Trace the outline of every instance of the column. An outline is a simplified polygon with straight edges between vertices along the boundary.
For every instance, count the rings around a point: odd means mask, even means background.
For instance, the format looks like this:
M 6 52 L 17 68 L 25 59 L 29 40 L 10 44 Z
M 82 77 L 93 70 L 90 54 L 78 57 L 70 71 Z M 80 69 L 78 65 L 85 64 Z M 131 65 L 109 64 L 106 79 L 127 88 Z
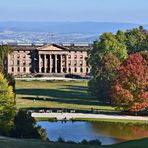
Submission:
M 66 71 L 65 69 L 66 73 L 68 73 L 68 55 L 65 55 L 65 60 L 66 64 L 65 62 L 65 67 Z
M 46 73 L 47 65 L 46 54 L 44 56 L 44 73 Z
M 55 73 L 57 73 L 57 55 L 55 55 Z
M 48 59 L 49 57 L 48 62 L 49 72 L 50 74 L 50 54 L 49 56 Z
M 60 72 L 63 73 L 63 65 L 62 67 L 63 59 L 63 55 L 60 55 Z
M 39 69 L 39 73 L 41 73 L 41 55 L 39 53 L 39 59 L 38 63 Z
M 50 73 L 52 73 L 52 55 L 49 55 L 50 60 L 50 64 L 49 62 L 50 66 L 49 65 L 50 68 Z

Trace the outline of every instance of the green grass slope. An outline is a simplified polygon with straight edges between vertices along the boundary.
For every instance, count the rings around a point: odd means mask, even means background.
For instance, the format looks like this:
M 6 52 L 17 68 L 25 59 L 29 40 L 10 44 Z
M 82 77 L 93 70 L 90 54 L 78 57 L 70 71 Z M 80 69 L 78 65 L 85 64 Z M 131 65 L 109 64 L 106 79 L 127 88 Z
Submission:
M 89 94 L 88 95 L 87 89 L 88 81 L 24 81 L 16 80 L 16 98 L 17 108 L 64 108 L 71 109 L 90 110 L 91 108 L 98 109 L 104 111 L 111 112 L 109 111 L 114 111 L 114 107 L 108 106 L 100 105 L 100 102 Z M 43 99 L 46 98 L 46 100 Z
M 77 144 L 68 144 L 58 143 L 44 142 L 40 140 L 31 140 L 19 139 L 15 139 L 2 137 L 1 139 L 0 137 L 0 148 L 148 148 L 148 138 L 137 140 L 130 141 L 119 144 L 117 144 L 106 146 L 87 145 Z
M 126 142 L 120 143 L 122 144 L 117 144 L 109 146 L 106 147 L 111 148 L 148 148 L 148 138 L 144 138 L 144 139 L 137 140 L 133 140 Z

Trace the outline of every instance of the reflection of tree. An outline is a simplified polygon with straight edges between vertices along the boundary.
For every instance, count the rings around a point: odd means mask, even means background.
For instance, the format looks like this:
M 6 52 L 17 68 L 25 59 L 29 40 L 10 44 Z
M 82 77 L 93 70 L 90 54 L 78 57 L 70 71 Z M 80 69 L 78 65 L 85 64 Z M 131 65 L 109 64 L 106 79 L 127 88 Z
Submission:
M 134 139 L 142 138 L 144 137 L 148 137 L 148 127 L 143 125 L 134 125 L 128 124 L 112 123 L 99 122 L 97 123 L 92 123 L 92 128 L 95 133 L 100 133 L 107 136 L 116 138 L 121 139 L 129 140 Z

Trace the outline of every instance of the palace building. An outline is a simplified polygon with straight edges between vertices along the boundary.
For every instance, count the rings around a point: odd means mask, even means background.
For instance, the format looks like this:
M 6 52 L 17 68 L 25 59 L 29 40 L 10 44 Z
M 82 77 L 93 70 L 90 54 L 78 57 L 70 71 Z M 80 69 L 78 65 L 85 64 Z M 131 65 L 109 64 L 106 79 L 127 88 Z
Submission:
M 90 72 L 90 68 L 87 62 L 89 49 L 90 50 L 93 46 L 89 44 L 19 44 L 15 45 L 11 44 L 13 45 L 9 45 L 11 49 L 11 53 L 9 53 L 7 61 L 7 73 L 12 74 L 16 77 L 37 76 L 65 76 L 69 74 L 83 76 L 87 76 Z

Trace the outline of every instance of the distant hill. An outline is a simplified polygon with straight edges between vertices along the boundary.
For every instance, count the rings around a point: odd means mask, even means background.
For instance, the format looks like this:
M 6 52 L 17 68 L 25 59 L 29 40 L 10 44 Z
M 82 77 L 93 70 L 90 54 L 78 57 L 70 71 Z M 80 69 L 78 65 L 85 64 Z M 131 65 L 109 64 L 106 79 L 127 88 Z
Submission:
M 8 31 L 21 32 L 45 32 L 52 33 L 50 32 L 59 33 L 71 33 L 96 34 L 100 34 L 104 32 L 115 32 L 120 29 L 121 30 L 126 31 L 124 30 L 129 29 L 137 27 L 143 24 L 122 23 L 103 22 L 0 22 L 0 32 Z M 148 29 L 148 23 L 147 25 L 143 25 L 145 29 Z
M 44 42 L 48 43 L 49 42 L 64 43 L 62 42 L 75 43 L 83 43 L 85 42 L 89 43 L 93 43 L 94 40 L 98 39 L 99 35 L 105 32 L 117 32 L 117 30 L 123 30 L 123 31 L 137 27 L 138 27 L 142 24 L 121 23 L 117 23 L 95 22 L 0 22 L 0 43 L 17 42 L 26 42 L 24 43 L 36 42 L 40 43 Z M 148 29 L 148 25 L 143 25 L 145 29 Z

